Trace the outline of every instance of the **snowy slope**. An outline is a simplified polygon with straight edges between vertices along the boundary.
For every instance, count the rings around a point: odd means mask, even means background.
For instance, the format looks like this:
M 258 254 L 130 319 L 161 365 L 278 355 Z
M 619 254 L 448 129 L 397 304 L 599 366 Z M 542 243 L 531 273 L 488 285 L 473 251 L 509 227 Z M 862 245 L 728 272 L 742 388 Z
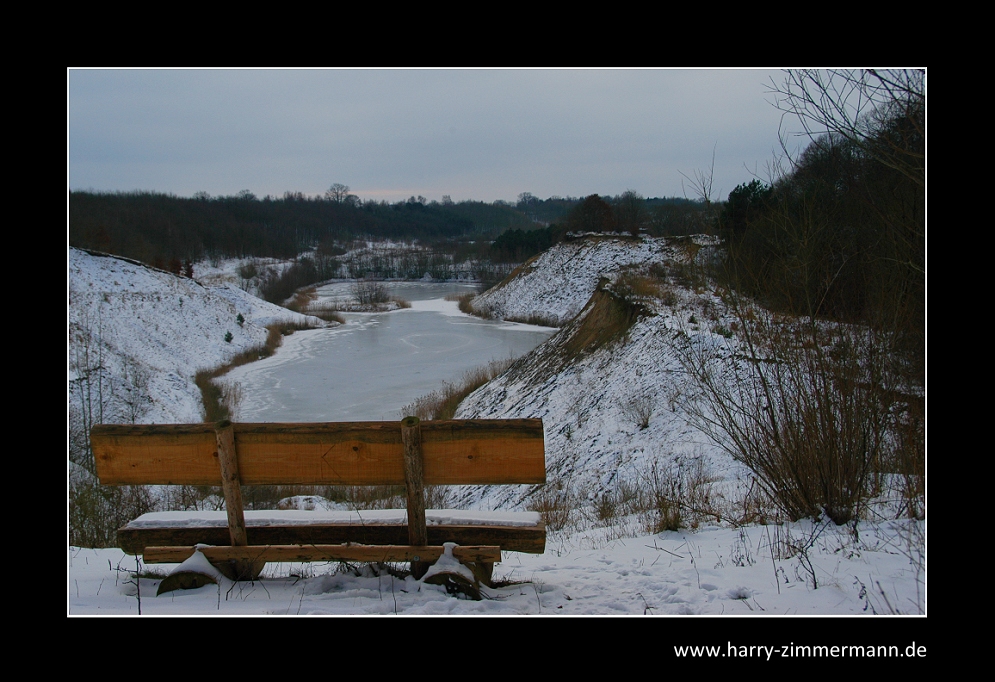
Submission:
M 192 377 L 199 370 L 213 368 L 228 361 L 239 352 L 263 344 L 267 336 L 266 325 L 283 320 L 305 320 L 303 316 L 262 301 L 229 284 L 209 286 L 128 260 L 70 248 L 68 260 L 68 296 L 70 409 L 82 383 L 87 383 L 94 394 L 99 386 L 105 422 L 196 422 L 201 420 L 201 398 Z M 240 313 L 245 321 L 238 323 Z
M 699 325 L 687 324 L 692 314 L 705 319 L 703 309 L 708 307 L 712 325 L 722 322 L 722 302 L 711 293 L 674 289 L 677 300 L 671 307 L 647 300 L 645 310 L 625 336 L 578 357 L 566 347 L 597 302 L 608 304 L 612 286 L 594 296 L 600 277 L 614 278 L 627 266 L 652 262 L 667 264 L 686 257 L 685 240 L 646 239 L 640 242 L 613 240 L 588 240 L 554 246 L 505 287 L 508 303 L 515 302 L 515 315 L 546 314 L 575 310 L 581 314 L 533 352 L 515 363 L 507 372 L 464 399 L 456 418 L 543 418 L 545 431 L 548 475 L 583 497 L 616 488 L 619 484 L 646 475 L 653 465 L 668 466 L 700 461 L 711 476 L 734 487 L 747 472 L 690 425 L 680 407 L 683 387 L 681 368 L 674 351 L 675 333 L 690 332 L 718 344 L 726 340 Z M 525 505 L 531 488 L 490 491 L 484 499 L 471 502 L 485 506 Z M 550 265 L 555 274 L 549 279 L 543 266 Z M 641 412 L 649 412 L 648 423 L 643 427 Z M 697 243 L 710 243 L 708 237 L 699 237 Z M 478 298 L 493 300 L 486 294 Z
M 590 236 L 558 244 L 532 259 L 507 281 L 475 298 L 471 304 L 477 312 L 501 319 L 524 319 L 536 314 L 562 325 L 579 313 L 595 290 L 600 279 L 611 276 L 626 266 L 646 264 L 680 256 L 684 252 L 683 243 L 659 239 L 639 239 L 599 236 Z M 710 237 L 694 237 L 697 243 L 714 242 Z

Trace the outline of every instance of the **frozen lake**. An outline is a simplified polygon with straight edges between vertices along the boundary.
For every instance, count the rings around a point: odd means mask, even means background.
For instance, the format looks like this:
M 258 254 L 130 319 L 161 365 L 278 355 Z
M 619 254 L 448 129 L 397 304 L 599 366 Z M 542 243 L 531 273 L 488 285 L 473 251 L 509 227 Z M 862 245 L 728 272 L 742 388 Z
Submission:
M 458 381 L 466 371 L 497 360 L 523 355 L 549 337 L 556 330 L 534 326 L 477 319 L 459 312 L 456 302 L 444 301 L 445 295 L 474 292 L 475 286 L 450 283 L 387 282 L 391 295 L 411 301 L 413 308 L 386 313 L 343 313 L 347 323 L 334 329 L 302 331 L 287 337 L 275 356 L 233 370 L 224 379 L 240 383 L 243 397 L 236 418 L 244 422 L 305 422 L 391 420 L 402 418 L 401 409 L 420 397 L 441 387 L 442 383 Z M 319 301 L 347 297 L 351 283 L 334 283 L 318 289 Z

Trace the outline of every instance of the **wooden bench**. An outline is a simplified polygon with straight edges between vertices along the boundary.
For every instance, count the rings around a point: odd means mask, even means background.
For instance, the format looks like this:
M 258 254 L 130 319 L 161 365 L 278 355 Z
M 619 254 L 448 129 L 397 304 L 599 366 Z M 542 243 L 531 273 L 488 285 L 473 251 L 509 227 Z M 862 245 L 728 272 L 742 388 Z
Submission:
M 536 484 L 545 482 L 544 436 L 541 419 L 420 421 L 412 416 L 398 422 L 277 424 L 97 425 L 90 432 L 98 477 L 104 485 L 220 485 L 224 491 L 226 523 L 185 512 L 147 515 L 118 530 L 118 541 L 125 553 L 142 554 L 147 563 L 181 562 L 194 553 L 196 544 L 213 546 L 200 551 L 230 579 L 256 579 L 267 561 L 305 561 L 410 562 L 418 579 L 444 551 L 444 543 L 457 543 L 452 555 L 472 570 L 476 579 L 489 585 L 494 563 L 501 560 L 501 551 L 544 552 L 546 529 L 536 513 L 495 513 L 495 522 L 487 522 L 487 512 L 425 513 L 424 485 L 475 485 Z M 247 524 L 241 496 L 241 485 L 405 485 L 408 508 L 394 519 L 378 520 L 376 512 L 344 519 L 302 512 L 293 520 L 253 519 L 266 512 L 250 512 Z

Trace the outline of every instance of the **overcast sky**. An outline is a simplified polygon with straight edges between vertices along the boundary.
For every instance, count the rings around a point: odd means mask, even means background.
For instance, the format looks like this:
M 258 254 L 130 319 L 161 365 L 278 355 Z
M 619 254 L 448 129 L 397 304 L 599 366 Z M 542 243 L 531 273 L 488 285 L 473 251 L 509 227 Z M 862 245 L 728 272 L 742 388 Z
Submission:
M 615 195 L 631 189 L 647 197 L 692 195 L 685 176 L 710 167 L 714 148 L 713 198 L 723 199 L 737 185 L 764 173 L 778 143 L 781 114 L 768 102 L 771 77 L 780 82 L 781 72 L 752 70 L 68 70 L 68 188 L 104 191 L 154 190 L 188 197 L 201 190 L 216 197 L 248 189 L 260 197 L 294 191 L 320 195 L 333 183 L 344 183 L 362 199 L 402 200 L 417 194 L 432 200 L 514 200 L 526 190 L 541 198 L 553 196 Z

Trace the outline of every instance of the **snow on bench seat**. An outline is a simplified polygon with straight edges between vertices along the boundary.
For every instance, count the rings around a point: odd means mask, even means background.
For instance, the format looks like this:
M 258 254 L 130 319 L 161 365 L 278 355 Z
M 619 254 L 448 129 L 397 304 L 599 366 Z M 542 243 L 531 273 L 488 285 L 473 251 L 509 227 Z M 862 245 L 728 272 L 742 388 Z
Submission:
M 329 525 L 407 525 L 407 515 L 406 510 L 320 511 L 281 510 L 244 511 L 246 527 Z M 464 510 L 426 510 L 426 526 L 487 526 L 532 527 L 540 525 L 540 516 L 538 512 L 483 511 Z M 147 513 L 128 523 L 123 529 L 190 528 L 227 528 L 228 523 L 226 511 L 167 511 Z
M 274 510 L 244 512 L 248 545 L 318 545 L 351 543 L 377 545 L 409 545 L 406 510 L 336 511 Z M 460 545 L 498 545 L 502 550 L 540 554 L 545 551 L 546 530 L 538 512 L 452 510 L 426 510 L 428 544 L 439 545 L 452 541 Z M 117 541 L 122 550 L 133 555 L 143 554 L 145 547 L 209 545 L 227 545 L 231 543 L 226 511 L 170 511 L 144 514 L 118 530 Z

